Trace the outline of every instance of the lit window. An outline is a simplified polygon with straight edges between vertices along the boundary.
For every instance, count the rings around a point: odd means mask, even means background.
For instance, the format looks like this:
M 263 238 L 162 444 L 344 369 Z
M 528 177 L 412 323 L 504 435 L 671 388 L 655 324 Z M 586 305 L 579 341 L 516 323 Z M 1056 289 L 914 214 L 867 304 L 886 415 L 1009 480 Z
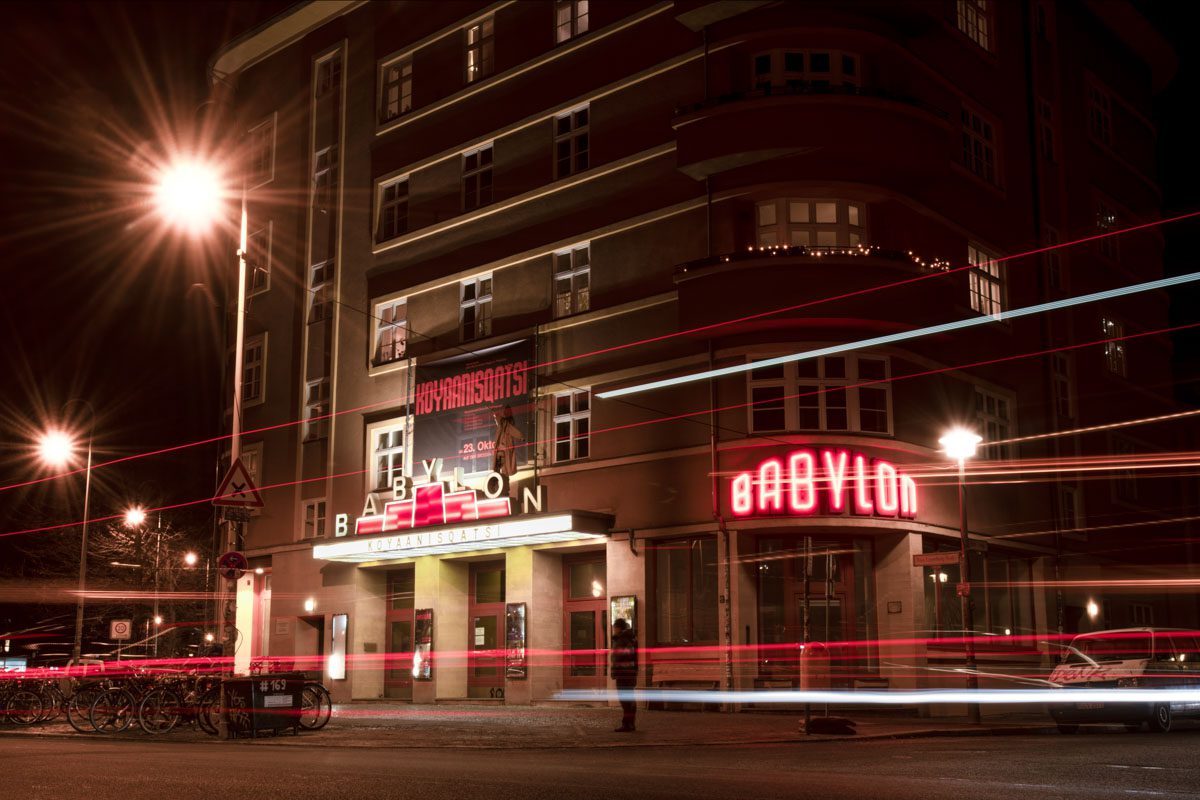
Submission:
M 888 359 L 880 357 L 848 357 L 839 356 L 809 359 L 795 363 L 765 367 L 751 371 L 748 382 L 750 431 L 755 432 L 788 431 L 853 431 L 887 435 L 891 433 L 890 416 L 891 403 Z
M 494 33 L 493 18 L 489 17 L 466 28 L 465 33 L 465 46 L 466 50 L 465 69 L 465 79 L 467 83 L 475 82 L 492 74 L 494 57 Z
M 961 111 L 962 131 L 962 154 L 964 166 L 974 174 L 992 184 L 999 185 L 999 174 L 996 155 L 996 139 L 994 127 L 978 113 L 969 109 L 964 106 Z
M 329 423 L 329 406 L 330 386 L 327 378 L 306 382 L 304 421 L 304 440 L 309 440 L 323 438 L 328 435 Z
M 334 261 L 324 261 L 310 268 L 310 280 L 309 287 L 310 305 L 308 319 L 309 323 L 314 323 L 331 318 L 333 309 L 332 296 L 334 268 Z
M 975 414 L 978 434 L 983 437 L 981 452 L 986 458 L 1010 459 L 1012 454 L 1012 447 L 1008 444 L 988 444 L 1009 439 L 1013 430 L 1012 409 L 1012 401 L 1003 396 L 975 386 Z
M 588 0 L 555 0 L 555 27 L 556 43 L 561 43 L 587 32 L 589 27 L 588 18 Z
M 1125 328 L 1124 323 L 1107 318 L 1101 318 L 1101 331 L 1103 338 L 1107 340 L 1104 345 L 1104 353 L 1105 365 L 1108 371 L 1122 377 L 1127 377 L 1127 369 L 1126 350 L 1124 338 L 1125 334 Z
M 751 59 L 753 88 L 765 94 L 819 91 L 834 87 L 849 87 L 851 91 L 860 84 L 860 68 L 859 57 L 855 54 L 836 51 L 774 50 L 757 54 Z
M 325 537 L 327 513 L 325 500 L 304 500 L 304 526 L 302 536 L 306 539 Z
M 1096 207 L 1095 227 L 1098 234 L 1111 234 L 1119 229 L 1119 220 L 1117 212 L 1103 200 L 1097 200 Z M 1113 235 L 1104 235 L 1096 240 L 1096 246 L 1099 254 L 1114 261 L 1119 260 L 1119 236 Z
M 493 172 L 493 146 L 490 144 L 485 147 L 463 154 L 463 209 L 469 211 L 491 203 L 493 198 L 492 184 Z
M 1002 267 L 997 255 L 984 250 L 974 243 L 968 243 L 968 263 L 972 266 L 968 273 L 970 305 L 973 311 L 1000 319 L 1004 308 L 1004 284 Z
M 758 202 L 756 206 L 757 240 L 759 246 L 852 247 L 866 243 L 865 204 L 848 201 L 798 198 L 778 198 Z
M 587 244 L 553 254 L 555 273 L 555 317 L 559 318 L 586 311 L 590 309 L 590 245 Z
M 376 333 L 373 363 L 377 365 L 394 362 L 403 358 L 406 352 L 407 328 L 406 322 L 407 308 L 406 299 L 380 303 L 375 306 L 375 315 Z
M 467 280 L 461 283 L 460 326 L 462 340 L 467 341 L 483 338 L 491 334 L 492 324 L 492 274 L 488 274 Z
M 1058 417 L 1067 421 L 1075 417 L 1071 362 L 1068 353 L 1054 353 L 1052 359 L 1055 409 Z
M 589 106 L 584 107 L 556 116 L 554 120 L 555 130 L 555 178 L 563 178 L 583 171 L 589 168 Z
M 372 443 L 372 484 L 375 490 L 380 491 L 391 488 L 395 479 L 404 475 L 405 459 L 405 442 L 406 420 L 394 420 L 372 429 L 370 434 Z
M 1039 98 L 1038 102 L 1039 130 L 1039 142 L 1042 159 L 1052 162 L 1056 161 L 1055 136 L 1053 120 L 1053 108 L 1049 101 Z
M 1089 134 L 1096 140 L 1111 147 L 1112 141 L 1112 110 L 1111 97 L 1107 91 L 1094 84 L 1089 84 L 1087 89 Z
M 988 51 L 992 50 L 991 43 L 991 18 L 992 4 L 987 0 L 957 0 L 957 24 L 960 31 L 982 48 Z
M 590 452 L 590 390 L 584 389 L 554 395 L 554 408 L 553 423 L 555 435 L 555 463 L 588 457 Z
M 377 229 L 377 242 L 383 242 L 396 237 L 408 231 L 408 207 L 409 187 L 407 177 L 382 184 L 379 191 L 379 213 Z
M 380 123 L 388 122 L 413 109 L 413 69 L 412 56 L 410 55 L 384 65 L 381 69 L 380 84 L 381 88 L 380 107 Z
M 257 230 L 247 236 L 246 260 L 247 294 L 252 295 L 267 291 L 270 285 L 270 277 L 271 271 L 270 262 L 271 226 L 269 223 L 268 226 Z
M 264 334 L 250 338 L 246 343 L 243 353 L 242 372 L 243 376 L 242 397 L 243 406 L 262 402 L 264 393 L 264 375 L 266 342 Z
M 275 128 L 274 115 L 269 119 L 250 129 L 247 136 L 247 146 L 248 158 L 246 182 L 247 186 L 254 187 L 259 186 L 272 180 L 274 168 L 274 150 Z
M 341 88 L 341 74 L 342 64 L 340 54 L 334 54 L 318 63 L 315 85 L 315 94 L 318 98 L 323 97 Z

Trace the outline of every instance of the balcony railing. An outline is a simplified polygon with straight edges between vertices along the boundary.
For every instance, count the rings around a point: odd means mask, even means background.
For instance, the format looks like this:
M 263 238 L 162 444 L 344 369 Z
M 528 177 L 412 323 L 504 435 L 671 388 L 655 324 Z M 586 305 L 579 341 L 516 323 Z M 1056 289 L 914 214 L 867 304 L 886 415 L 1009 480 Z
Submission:
M 746 249 L 687 262 L 676 267 L 675 272 L 676 279 L 687 277 L 688 273 L 698 272 L 706 268 L 722 264 L 759 260 L 772 257 L 787 258 L 808 258 L 817 259 L 834 257 L 867 258 L 897 261 L 928 271 L 948 271 L 953 267 L 950 262 L 939 258 L 927 259 L 909 250 L 889 249 L 871 245 L 837 246 L 772 246 L 750 247 Z
M 746 100 L 769 97 L 790 96 L 812 96 L 861 97 L 879 99 L 900 103 L 921 109 L 942 119 L 949 119 L 949 114 L 943 109 L 908 95 L 874 87 L 861 87 L 850 84 L 832 85 L 803 81 L 782 85 L 775 85 L 757 89 L 727 93 L 704 101 L 675 108 L 675 116 L 682 116 L 706 109 Z

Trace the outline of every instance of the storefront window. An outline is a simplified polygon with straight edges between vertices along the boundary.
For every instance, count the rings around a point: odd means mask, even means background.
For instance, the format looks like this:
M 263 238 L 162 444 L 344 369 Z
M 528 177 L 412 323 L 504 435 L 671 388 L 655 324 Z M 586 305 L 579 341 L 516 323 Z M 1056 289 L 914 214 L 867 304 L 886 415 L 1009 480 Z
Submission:
M 657 640 L 659 644 L 686 644 L 715 643 L 718 638 L 718 589 L 715 535 L 657 543 L 654 548 L 654 566 L 656 601 Z
M 958 639 L 966 629 L 984 636 L 1011 636 L 1028 635 L 1034 632 L 1033 618 L 1032 571 L 1032 559 L 1011 557 L 1001 553 L 971 551 L 970 564 L 974 616 L 972 625 L 963 626 L 962 600 L 957 592 L 961 577 L 960 565 L 956 563 L 924 568 L 925 610 L 929 637 Z M 946 546 L 930 552 L 952 553 L 956 550 Z
M 568 568 L 569 572 L 569 598 L 574 599 L 587 599 L 604 597 L 606 593 L 606 563 L 602 562 L 587 562 L 570 564 Z

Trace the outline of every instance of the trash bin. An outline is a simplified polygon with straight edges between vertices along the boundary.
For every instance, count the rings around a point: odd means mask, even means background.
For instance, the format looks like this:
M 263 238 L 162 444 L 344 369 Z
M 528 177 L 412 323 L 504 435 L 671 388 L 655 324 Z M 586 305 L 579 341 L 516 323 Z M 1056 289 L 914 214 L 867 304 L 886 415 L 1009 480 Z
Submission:
M 256 737 L 261 733 L 268 731 L 277 736 L 282 731 L 290 729 L 295 736 L 299 731 L 304 677 L 302 673 L 290 672 L 230 678 L 222 680 L 222 707 L 229 738 Z
M 822 690 L 831 688 L 831 677 L 830 654 L 827 645 L 819 642 L 809 642 L 802 647 L 800 661 L 800 690 Z

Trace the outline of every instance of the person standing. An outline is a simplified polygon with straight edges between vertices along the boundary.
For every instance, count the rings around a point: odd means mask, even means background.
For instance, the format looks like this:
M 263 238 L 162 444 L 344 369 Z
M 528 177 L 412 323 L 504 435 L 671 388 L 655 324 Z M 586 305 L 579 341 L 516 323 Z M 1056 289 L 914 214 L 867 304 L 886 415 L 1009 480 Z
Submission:
M 622 723 L 614 732 L 635 732 L 636 702 L 634 690 L 637 682 L 638 666 L 638 653 L 636 636 L 625 619 L 618 618 L 613 622 L 610 658 L 610 672 L 616 683 L 619 701 L 622 708 Z
M 518 461 L 515 450 L 518 444 L 525 442 L 525 437 L 518 428 L 515 422 L 513 411 L 510 405 L 506 404 L 500 412 L 494 414 L 496 426 L 496 435 L 493 446 L 493 460 L 492 469 L 502 476 L 504 494 L 508 496 L 510 480 L 512 476 L 516 471 Z

